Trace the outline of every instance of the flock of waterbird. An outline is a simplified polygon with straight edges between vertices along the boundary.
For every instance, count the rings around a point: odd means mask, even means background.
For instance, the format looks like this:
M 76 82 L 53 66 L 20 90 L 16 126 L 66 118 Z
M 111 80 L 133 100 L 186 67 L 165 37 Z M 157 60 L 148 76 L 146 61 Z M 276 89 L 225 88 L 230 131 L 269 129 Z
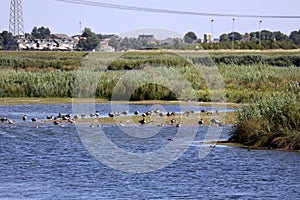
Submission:
M 55 117 L 49 115 L 45 117 L 47 118 L 42 120 L 42 121 L 53 122 L 54 125 L 63 127 L 65 122 L 69 123 L 70 124 L 75 124 L 78 119 L 83 119 L 87 117 L 84 113 L 80 114 L 62 114 L 60 113 Z M 168 112 L 164 113 L 159 110 L 160 109 L 156 109 L 153 111 L 147 111 L 140 114 L 139 110 L 132 113 L 136 116 L 141 116 L 142 118 L 138 121 L 140 125 L 150 124 L 150 123 L 154 121 L 147 121 L 146 118 L 152 115 L 171 118 L 170 123 L 176 127 L 180 127 L 181 125 L 180 123 L 176 123 L 176 121 L 173 117 L 177 114 L 174 112 Z M 111 118 L 115 118 L 121 116 L 125 116 L 129 115 L 129 111 L 125 111 L 121 112 L 116 112 L 112 113 L 112 112 L 108 113 L 108 117 Z M 210 121 L 210 125 L 223 126 L 225 125 L 223 121 L 218 120 L 214 118 L 213 117 Z M 0 120 L 2 124 L 6 124 L 5 123 L 10 125 L 14 124 L 14 121 L 3 116 Z M 97 111 L 94 113 L 92 113 L 88 116 L 91 118 L 98 118 L 100 117 L 100 113 L 101 112 Z M 34 124 L 35 128 L 39 128 L 38 123 L 38 117 L 34 117 L 30 119 Z M 199 126 L 201 126 L 206 125 L 202 117 L 198 121 Z M 207 115 L 213 115 L 213 112 L 205 110 L 201 110 L 201 113 L 205 113 Z M 182 114 L 188 116 L 196 112 L 192 111 L 187 111 Z M 29 121 L 27 115 L 23 115 L 22 120 L 25 121 Z M 220 111 L 216 110 L 215 111 L 215 112 L 218 116 L 219 112 Z M 125 125 L 121 122 L 120 121 L 119 125 L 123 126 Z M 90 127 L 94 127 L 94 124 L 91 124 Z M 100 126 L 99 122 L 96 126 Z

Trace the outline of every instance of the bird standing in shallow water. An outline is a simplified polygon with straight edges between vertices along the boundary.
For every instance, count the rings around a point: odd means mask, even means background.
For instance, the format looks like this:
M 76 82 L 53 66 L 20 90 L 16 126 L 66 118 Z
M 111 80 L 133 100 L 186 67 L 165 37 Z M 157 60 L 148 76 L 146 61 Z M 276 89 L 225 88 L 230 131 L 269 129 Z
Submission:
M 144 124 L 146 124 L 146 121 L 144 117 L 143 119 L 138 122 L 143 125 Z
M 170 123 L 171 122 L 173 125 L 175 123 L 175 119 L 171 119 Z
M 201 125 L 199 126 L 204 125 L 204 120 L 201 118 L 198 122 L 198 124 Z

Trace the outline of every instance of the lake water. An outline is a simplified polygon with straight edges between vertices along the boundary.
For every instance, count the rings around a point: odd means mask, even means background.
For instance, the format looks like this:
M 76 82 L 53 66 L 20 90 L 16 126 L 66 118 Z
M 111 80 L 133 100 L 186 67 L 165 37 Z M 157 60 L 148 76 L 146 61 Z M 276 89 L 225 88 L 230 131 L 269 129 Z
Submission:
M 62 127 L 56 126 L 52 123 L 38 122 L 40 128 L 36 128 L 31 121 L 22 122 L 22 114 L 27 114 L 29 118 L 36 117 L 43 120 L 48 115 L 56 116 L 58 112 L 65 113 L 72 113 L 72 105 L 64 105 L 36 105 L 0 106 L 0 117 L 8 117 L 16 122 L 12 125 L 0 123 L 0 199 L 300 199 L 300 154 L 291 152 L 267 151 L 256 151 L 219 145 L 215 146 L 202 143 L 210 127 L 185 127 L 183 131 L 196 130 L 195 137 L 180 157 L 170 164 L 159 169 L 142 173 L 126 172 L 105 164 L 89 151 L 85 139 L 78 131 L 84 129 L 88 134 L 95 133 L 93 137 L 98 137 L 97 131 L 101 129 L 105 133 L 107 138 L 124 151 L 147 156 L 149 152 L 157 151 L 165 146 L 176 142 L 180 146 L 188 139 L 184 136 L 176 137 L 179 128 L 172 126 L 161 127 L 156 135 L 144 138 L 138 138 L 124 133 L 124 129 L 116 125 L 105 125 L 90 127 L 84 124 L 75 126 L 67 124 Z M 146 111 L 154 105 L 131 105 L 129 109 L 131 115 L 135 110 Z M 105 115 L 111 111 L 110 104 L 97 104 L 95 108 Z M 127 130 L 137 132 L 142 128 L 146 131 L 158 128 L 150 125 L 144 126 L 134 125 Z M 233 126 L 224 126 L 219 140 L 227 139 Z M 210 153 L 203 158 L 199 158 L 199 151 L 205 147 L 210 147 Z M 182 110 L 177 106 L 164 106 L 165 110 L 180 112 Z M 134 163 L 138 165 L 146 168 L 145 163 Z M 113 152 L 108 152 L 111 157 L 118 156 Z M 124 165 L 128 161 L 118 158 Z

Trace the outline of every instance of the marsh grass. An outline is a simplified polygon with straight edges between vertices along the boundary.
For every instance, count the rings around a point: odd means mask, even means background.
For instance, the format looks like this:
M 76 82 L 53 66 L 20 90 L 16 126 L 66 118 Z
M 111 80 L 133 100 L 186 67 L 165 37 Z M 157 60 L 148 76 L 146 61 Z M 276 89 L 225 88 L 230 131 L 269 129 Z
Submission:
M 245 53 L 221 52 L 210 53 L 211 59 L 207 53 L 189 52 L 155 52 L 141 51 L 143 52 L 109 53 L 67 52 L 0 52 L 0 97 L 44 97 L 51 98 L 58 97 L 62 98 L 81 97 L 88 98 L 93 97 L 110 100 L 116 86 L 124 75 L 144 73 L 141 69 L 150 67 L 157 70 L 157 79 L 166 86 L 168 82 L 174 81 L 169 75 L 170 69 L 180 74 L 190 83 L 195 95 L 195 100 L 207 102 L 212 101 L 226 101 L 240 103 L 246 103 L 259 96 L 269 97 L 275 92 L 285 92 L 290 82 L 300 82 L 300 67 L 277 67 L 268 65 L 261 60 L 265 58 L 276 60 L 272 65 L 284 58 L 282 62 L 297 62 L 298 53 L 273 52 L 253 53 L 249 52 Z M 173 90 L 160 84 L 146 83 L 153 78 L 144 76 L 138 76 L 140 81 L 140 87 L 136 88 L 130 99 L 135 101 L 144 100 L 178 100 Z M 87 69 L 91 69 L 84 72 L 86 79 L 86 91 L 75 93 L 80 87 L 76 81 L 79 70 Z M 120 94 L 120 101 L 125 94 L 136 85 L 134 75 L 132 80 L 127 81 L 115 92 Z M 174 86 L 185 93 L 187 99 L 189 99 L 188 91 L 178 85 L 175 78 Z M 216 63 L 211 62 L 214 58 L 227 61 Z M 91 77 L 99 77 L 99 79 L 91 81 Z M 117 70 L 119 69 L 136 69 L 134 70 Z M 209 65 L 216 64 L 217 68 Z M 209 80 L 210 87 L 206 86 Z M 107 70 L 111 68 L 116 70 Z
M 271 97 L 267 98 L 265 97 L 255 98 L 252 103 L 244 107 L 242 110 L 238 111 L 237 126 L 231 136 L 230 141 L 240 143 L 244 145 L 262 147 L 279 148 L 283 149 L 298 150 L 300 149 L 300 90 L 299 83 L 290 83 L 286 91 L 274 93 Z
M 202 67 L 207 72 L 205 78 L 197 68 L 185 67 L 175 69 L 180 74 L 191 84 L 191 86 L 194 91 L 195 100 L 207 102 L 212 101 L 212 95 L 219 97 L 220 101 L 225 101 L 239 103 L 246 103 L 251 101 L 251 99 L 263 96 L 266 98 L 270 97 L 274 92 L 283 92 L 287 90 L 290 83 L 296 82 L 300 82 L 300 68 L 293 67 L 289 68 L 273 67 L 261 65 L 262 66 L 231 66 L 220 66 L 218 69 L 224 82 L 224 86 L 217 88 L 219 86 L 208 88 L 205 79 L 215 82 L 214 80 L 218 81 L 219 76 L 215 74 L 214 69 L 209 67 Z M 2 69 L 0 76 L 0 97 L 19 97 L 70 98 L 75 97 L 74 92 L 80 87 L 84 86 L 77 83 L 78 71 L 18 71 L 7 69 Z M 93 97 L 110 100 L 114 92 L 119 94 L 118 100 L 129 100 L 121 97 L 126 96 L 128 92 L 137 85 L 134 78 L 124 82 L 122 87 L 118 87 L 118 91 L 114 91 L 116 85 L 120 82 L 122 77 L 131 73 L 128 71 L 88 71 L 84 73 L 87 81 L 82 81 L 80 84 L 84 83 L 87 84 L 86 90 L 90 87 L 91 89 L 76 96 L 86 98 Z M 177 100 L 177 97 L 171 89 L 159 84 L 152 83 L 146 84 L 153 78 L 144 76 L 139 79 L 139 86 L 135 89 L 130 98 L 132 101 L 149 100 Z M 158 72 L 156 79 L 161 83 L 168 86 L 168 81 L 174 81 L 173 86 L 178 90 L 186 93 L 186 99 L 190 99 L 188 91 L 180 87 L 184 84 L 169 76 L 167 68 L 161 68 Z M 132 71 L 132 77 L 139 77 L 137 74 L 143 71 Z M 90 77 L 99 77 L 99 79 L 92 80 Z M 183 95 L 181 100 L 185 100 Z

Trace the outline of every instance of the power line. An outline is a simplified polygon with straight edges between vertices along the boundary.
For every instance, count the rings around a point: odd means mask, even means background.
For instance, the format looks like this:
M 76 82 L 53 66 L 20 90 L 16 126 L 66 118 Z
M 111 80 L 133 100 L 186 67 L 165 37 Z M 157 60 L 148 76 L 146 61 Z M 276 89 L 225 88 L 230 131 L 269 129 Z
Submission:
M 53 0 L 56 1 L 63 2 L 67 3 L 84 5 L 89 6 L 118 9 L 145 12 L 159 13 L 168 14 L 189 15 L 199 16 L 224 17 L 229 17 L 250 18 L 263 18 L 294 19 L 300 19 L 300 16 L 290 15 L 260 15 L 240 14 L 228 14 L 210 13 L 192 12 L 188 11 L 174 10 L 160 9 L 152 8 L 140 7 L 130 6 L 115 4 L 106 3 L 93 1 L 81 0 Z

